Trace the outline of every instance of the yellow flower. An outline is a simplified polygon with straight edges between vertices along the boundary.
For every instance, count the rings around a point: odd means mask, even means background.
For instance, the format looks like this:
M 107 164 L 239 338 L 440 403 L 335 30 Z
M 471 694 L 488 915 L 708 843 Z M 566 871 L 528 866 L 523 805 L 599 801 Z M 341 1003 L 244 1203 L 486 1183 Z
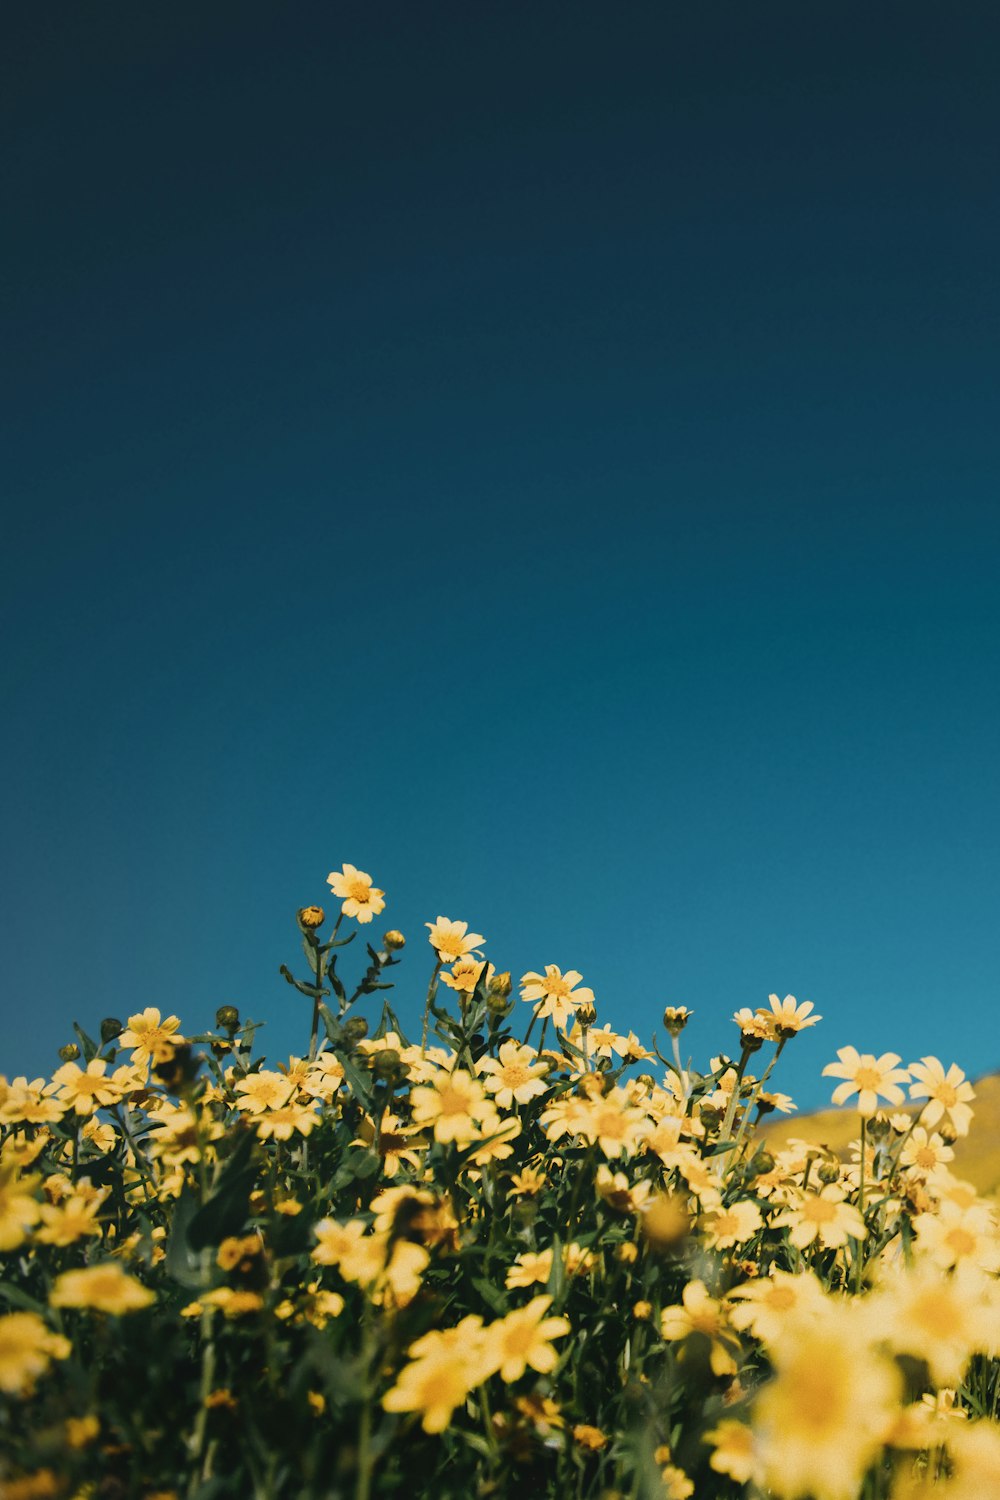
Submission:
M 728 1325 L 727 1310 L 723 1303 L 712 1298 L 701 1279 L 688 1282 L 682 1293 L 682 1304 L 669 1307 L 662 1311 L 660 1324 L 662 1337 L 668 1341 L 685 1340 L 693 1334 L 701 1335 L 709 1341 L 710 1366 L 714 1374 L 718 1376 L 735 1374 L 737 1368 L 733 1353 L 738 1351 L 739 1344 Z
M 121 1097 L 121 1088 L 114 1080 L 105 1077 L 108 1063 L 95 1057 L 88 1064 L 86 1070 L 81 1070 L 75 1062 L 66 1062 L 53 1074 L 52 1083 L 58 1086 L 58 1097 L 65 1110 L 71 1108 L 79 1115 L 91 1115 L 99 1108 L 117 1103 Z
M 920 1117 L 923 1124 L 931 1128 L 943 1119 L 950 1121 L 956 1136 L 962 1137 L 968 1134 L 973 1112 L 968 1103 L 976 1096 L 963 1071 L 953 1064 L 945 1071 L 939 1059 L 933 1056 L 928 1056 L 909 1066 L 909 1073 L 918 1081 L 910 1086 L 910 1098 L 926 1098 L 929 1102 L 924 1106 Z
M 300 909 L 297 915 L 301 925 L 310 929 L 315 929 L 322 925 L 325 919 L 324 909 L 314 904 Z
M 800 1251 L 815 1241 L 824 1248 L 835 1248 L 845 1245 L 849 1237 L 860 1241 L 866 1237 L 867 1231 L 860 1213 L 854 1206 L 844 1201 L 844 1191 L 836 1184 L 828 1184 L 817 1193 L 808 1192 L 772 1221 L 774 1227 L 790 1227 L 789 1239 Z
M 38 1176 L 23 1177 L 15 1164 L 9 1163 L 0 1168 L 0 1251 L 16 1250 L 24 1241 L 28 1231 L 39 1219 L 40 1208 L 33 1194 L 40 1180 Z
M 989 1210 L 984 1204 L 975 1203 L 967 1207 L 959 1203 L 942 1201 L 936 1213 L 926 1212 L 916 1216 L 912 1222 L 917 1235 L 917 1250 L 920 1255 L 926 1255 L 942 1269 L 970 1265 L 988 1272 L 1000 1271 L 1000 1247 L 994 1222 Z
M 22 1075 L 11 1080 L 6 1086 L 6 1093 L 0 1108 L 0 1121 L 7 1124 L 21 1123 L 40 1124 L 56 1123 L 62 1118 L 63 1108 L 55 1099 L 44 1095 L 45 1079 L 38 1078 L 30 1082 Z
M 482 1320 L 471 1314 L 452 1329 L 430 1332 L 411 1345 L 407 1351 L 410 1362 L 403 1367 L 394 1386 L 383 1396 L 382 1405 L 389 1412 L 421 1412 L 423 1430 L 429 1433 L 440 1433 L 448 1426 L 455 1408 L 463 1403 L 470 1392 L 485 1379 L 488 1372 L 483 1356 L 484 1348 Z
M 52 1359 L 66 1359 L 72 1350 L 68 1340 L 50 1331 L 40 1317 L 32 1312 L 15 1312 L 0 1316 L 0 1390 L 9 1395 L 21 1396 L 30 1394 L 36 1380 L 47 1372 Z
M 725 1208 L 720 1208 L 706 1218 L 702 1226 L 705 1242 L 711 1248 L 720 1250 L 731 1248 L 751 1238 L 762 1226 L 763 1222 L 759 1208 L 752 1200 L 746 1199 L 734 1203 Z
M 558 1027 L 564 1027 L 567 1021 L 581 1005 L 595 1003 L 593 990 L 580 986 L 582 976 L 578 971 L 570 970 L 564 974 L 556 965 L 546 965 L 544 975 L 531 971 L 524 974 L 521 980 L 521 997 L 523 1001 L 536 1005 L 535 1015 L 541 1019 L 552 1018 Z
M 487 1331 L 487 1359 L 505 1382 L 517 1381 L 529 1367 L 541 1374 L 550 1373 L 557 1363 L 558 1356 L 551 1341 L 569 1333 L 572 1325 L 563 1316 L 546 1316 L 553 1299 L 548 1294 L 534 1298 L 523 1308 L 490 1325 Z
M 326 877 L 334 895 L 343 899 L 341 910 L 343 915 L 357 919 L 362 924 L 370 923 L 375 915 L 381 913 L 385 909 L 384 891 L 374 887 L 370 875 L 356 869 L 352 864 L 343 863 L 342 872 L 332 872 Z
M 936 1385 L 951 1386 L 960 1383 L 970 1358 L 976 1353 L 994 1354 L 1000 1345 L 1000 1310 L 993 1295 L 995 1284 L 974 1267 L 962 1267 L 953 1275 L 946 1275 L 930 1261 L 917 1261 L 912 1267 L 900 1269 L 885 1277 L 866 1307 L 874 1328 L 895 1352 L 925 1360 Z
M 914 1177 L 923 1178 L 954 1159 L 954 1150 L 944 1142 L 943 1138 L 935 1132 L 931 1133 L 920 1125 L 914 1127 L 903 1145 L 899 1159 L 900 1165 L 905 1168 L 910 1168 Z
M 733 1289 L 726 1295 L 731 1304 L 730 1321 L 737 1330 L 749 1330 L 755 1338 L 768 1345 L 776 1341 L 790 1322 L 816 1315 L 823 1310 L 825 1293 L 819 1279 L 809 1270 L 795 1274 L 773 1269 L 768 1276 L 756 1278 Z
M 433 1125 L 434 1138 L 440 1142 L 454 1141 L 458 1145 L 468 1144 L 480 1135 L 480 1123 L 494 1113 L 493 1105 L 487 1101 L 481 1084 L 466 1071 L 458 1069 L 450 1073 L 437 1073 L 430 1086 L 418 1086 L 411 1090 L 412 1119 L 416 1125 Z
M 102 1231 L 96 1217 L 106 1194 L 91 1195 L 76 1192 L 57 1205 L 45 1204 L 40 1205 L 41 1228 L 36 1231 L 36 1238 L 39 1242 L 61 1247 L 69 1246 L 83 1237 L 97 1235 Z
M 576 1424 L 572 1430 L 573 1440 L 581 1447 L 589 1451 L 599 1451 L 607 1446 L 608 1440 L 606 1435 L 600 1428 L 586 1424 Z
M 97 1436 L 100 1430 L 100 1423 L 98 1417 L 92 1413 L 81 1417 L 71 1417 L 66 1420 L 65 1427 L 66 1442 L 69 1447 L 75 1449 L 81 1449 L 89 1445 Z
M 272 1138 L 283 1141 L 289 1141 L 294 1133 L 307 1137 L 318 1122 L 319 1117 L 315 1106 L 289 1103 L 282 1106 L 270 1109 L 256 1117 L 255 1122 L 257 1134 L 260 1139 Z
M 715 1472 L 729 1476 L 738 1484 L 745 1485 L 755 1476 L 756 1468 L 753 1433 L 744 1423 L 731 1419 L 724 1419 L 704 1434 L 703 1441 L 711 1444 L 714 1450 L 709 1460 L 709 1465 Z
M 604 1154 L 609 1157 L 634 1154 L 650 1125 L 647 1115 L 629 1103 L 628 1095 L 621 1088 L 613 1088 L 608 1094 L 593 1100 L 581 1119 L 580 1132 L 588 1141 L 597 1143 Z
M 832 1104 L 841 1105 L 854 1093 L 858 1094 L 857 1109 L 859 1114 L 867 1118 L 877 1113 L 879 1095 L 897 1106 L 904 1102 L 904 1091 L 897 1085 L 907 1082 L 910 1076 L 908 1070 L 898 1068 L 899 1055 L 889 1052 L 877 1057 L 871 1054 L 859 1054 L 852 1045 L 837 1050 L 839 1062 L 827 1064 L 822 1070 L 823 1075 L 846 1080 L 833 1091 Z
M 49 1297 L 50 1305 L 60 1308 L 89 1308 L 116 1316 L 144 1309 L 156 1299 L 154 1293 L 111 1261 L 76 1270 L 68 1271 L 57 1277 Z
M 546 1185 L 547 1179 L 544 1172 L 529 1165 L 520 1172 L 511 1175 L 510 1188 L 511 1192 L 519 1196 L 532 1196 L 542 1191 Z
M 382 1169 L 385 1177 L 391 1180 L 396 1177 L 404 1164 L 414 1169 L 419 1169 L 421 1159 L 419 1153 L 427 1148 L 428 1142 L 415 1126 L 405 1126 L 399 1117 L 387 1110 L 382 1116 L 377 1141 L 374 1122 L 366 1116 L 362 1116 L 358 1136 L 351 1145 L 376 1150 L 382 1161 Z
M 442 963 L 455 963 L 473 952 L 485 942 L 484 935 L 468 932 L 468 924 L 464 922 L 454 921 L 439 915 L 435 923 L 425 923 L 429 930 L 429 941 Z
M 153 1054 L 165 1044 L 175 1046 L 184 1040 L 178 1033 L 180 1022 L 176 1016 L 169 1016 L 164 1021 L 158 1008 L 148 1006 L 143 1012 L 130 1016 L 126 1030 L 121 1035 L 118 1042 L 120 1048 L 133 1048 L 133 1062 L 144 1066 Z
M 508 1289 L 529 1287 L 536 1284 L 545 1286 L 551 1273 L 553 1256 L 551 1248 L 536 1253 L 526 1251 L 517 1255 L 513 1264 L 506 1273 L 505 1284 Z
M 898 1410 L 902 1379 L 895 1364 L 870 1350 L 850 1306 L 832 1305 L 824 1318 L 793 1325 L 770 1353 L 776 1375 L 762 1390 L 753 1407 L 753 1422 L 763 1486 L 785 1500 L 810 1495 L 815 1500 L 856 1500 L 863 1476 L 880 1451 Z
M 494 966 L 484 961 L 475 959 L 460 959 L 453 965 L 450 973 L 444 972 L 440 975 L 442 983 L 460 993 L 472 994 L 481 978 L 485 977 L 488 983 L 494 972 Z
M 216 1264 L 224 1271 L 229 1272 L 239 1268 L 245 1273 L 251 1269 L 253 1261 L 262 1251 L 262 1243 L 256 1234 L 242 1237 L 232 1236 L 224 1238 L 217 1249 Z
M 487 1091 L 492 1094 L 495 1102 L 500 1108 L 511 1109 L 515 1103 L 524 1104 L 547 1091 L 548 1085 L 543 1081 L 548 1070 L 546 1063 L 537 1063 L 537 1055 L 533 1049 L 511 1040 L 500 1045 L 498 1058 L 482 1057 L 477 1065 Z
M 235 1086 L 236 1093 L 241 1096 L 236 1099 L 236 1108 L 247 1113 L 258 1115 L 268 1110 L 281 1108 L 286 1105 L 293 1091 L 293 1085 L 287 1076 L 275 1071 L 261 1069 L 240 1079 Z
M 761 1008 L 758 1014 L 766 1018 L 774 1033 L 779 1038 L 788 1037 L 821 1021 L 822 1016 L 809 1014 L 815 1009 L 811 1001 L 799 1003 L 789 994 L 781 1001 L 776 994 L 771 994 L 768 998 L 770 1013 Z
M 214 1289 L 202 1295 L 201 1300 L 203 1306 L 220 1309 L 227 1320 L 232 1320 L 258 1312 L 263 1308 L 263 1298 L 256 1292 L 223 1286 Z

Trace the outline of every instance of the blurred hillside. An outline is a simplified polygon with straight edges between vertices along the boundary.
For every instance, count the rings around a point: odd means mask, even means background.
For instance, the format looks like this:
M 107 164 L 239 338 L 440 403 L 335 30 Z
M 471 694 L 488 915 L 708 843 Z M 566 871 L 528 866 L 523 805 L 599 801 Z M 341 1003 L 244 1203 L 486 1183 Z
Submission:
M 1000 1073 L 992 1073 L 975 1081 L 974 1117 L 969 1136 L 954 1143 L 955 1159 L 950 1165 L 955 1175 L 974 1184 L 979 1192 L 988 1195 L 1000 1193 Z M 858 1115 L 849 1108 L 832 1108 L 807 1115 L 784 1117 L 766 1123 L 760 1130 L 772 1146 L 780 1146 L 795 1138 L 809 1140 L 826 1146 L 845 1158 L 850 1145 L 858 1136 Z M 910 1112 L 917 1112 L 916 1103 Z

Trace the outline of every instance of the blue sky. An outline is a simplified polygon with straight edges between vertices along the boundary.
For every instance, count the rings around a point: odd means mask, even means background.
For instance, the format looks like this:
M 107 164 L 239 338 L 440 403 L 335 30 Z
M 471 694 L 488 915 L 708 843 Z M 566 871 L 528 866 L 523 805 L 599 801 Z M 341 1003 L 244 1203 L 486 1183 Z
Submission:
M 998 1065 L 998 654 L 996 51 L 1000 30 L 994 6 L 918 4 L 505 7 L 178 5 L 156 13 L 112 1 L 97 10 L 55 5 L 24 13 L 11 47 L 1 168 L 11 229 L 6 238 L 4 622 L 4 1071 L 48 1071 L 72 1024 L 157 1004 L 197 1028 L 225 1001 L 264 1021 L 271 1052 L 303 1046 L 309 1022 L 276 970 L 296 955 L 295 907 L 324 899 L 326 873 L 347 859 L 373 874 L 410 943 L 399 976 L 403 1011 L 415 1014 L 431 963 L 423 923 L 441 914 L 470 921 L 499 968 L 578 967 L 604 1020 L 648 1034 L 666 1003 L 690 1005 L 695 1060 L 736 1044 L 731 1011 L 791 991 L 826 1017 L 783 1058 L 782 1085 L 808 1107 L 828 1098 L 818 1071 L 840 1045 L 954 1059 L 974 1074 Z

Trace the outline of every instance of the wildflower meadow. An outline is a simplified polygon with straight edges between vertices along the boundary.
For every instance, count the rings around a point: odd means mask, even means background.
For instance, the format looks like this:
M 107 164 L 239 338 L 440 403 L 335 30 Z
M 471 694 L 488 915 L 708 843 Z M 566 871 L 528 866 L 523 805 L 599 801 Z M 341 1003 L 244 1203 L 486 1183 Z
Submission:
M 366 943 L 386 899 L 367 874 L 346 863 L 328 877 L 330 915 L 317 905 L 297 911 L 302 958 L 281 970 L 281 1001 L 301 1006 L 301 1055 L 268 1060 L 256 1050 L 258 1024 L 224 1004 L 207 1031 L 151 1007 L 78 1033 L 49 1079 L 0 1078 L 0 1253 L 0 1499 L 366 1500 L 370 1497 L 718 1497 L 802 1500 L 979 1500 L 1000 1494 L 998 1228 L 995 1205 L 952 1172 L 953 1142 L 969 1133 L 975 1093 L 957 1066 L 831 1047 L 832 1101 L 855 1112 L 856 1142 L 847 1159 L 803 1139 L 769 1150 L 760 1119 L 794 1107 L 771 1083 L 785 1049 L 822 1018 L 789 995 L 720 1019 L 719 1055 L 697 1068 L 684 1057 L 685 1007 L 667 1006 L 660 1041 L 612 1029 L 579 971 L 547 963 L 515 980 L 488 961 L 485 936 L 443 915 L 425 925 L 429 945 L 393 930 Z M 393 1007 L 397 969 L 407 959 L 426 998 L 410 1033 Z

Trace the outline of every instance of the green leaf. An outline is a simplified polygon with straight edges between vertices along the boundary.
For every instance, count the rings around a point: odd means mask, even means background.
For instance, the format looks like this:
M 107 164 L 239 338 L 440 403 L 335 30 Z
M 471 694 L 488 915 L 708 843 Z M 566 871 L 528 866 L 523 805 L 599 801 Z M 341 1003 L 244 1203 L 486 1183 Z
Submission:
M 47 1310 L 45 1304 L 36 1300 L 23 1290 L 9 1283 L 1 1283 L 0 1288 L 0 1297 L 10 1305 L 21 1310 L 37 1312 L 43 1315 Z
M 195 1213 L 188 1226 L 187 1241 L 192 1249 L 198 1250 L 217 1245 L 226 1237 L 239 1233 L 245 1225 L 248 1216 L 250 1195 L 255 1178 L 255 1167 L 250 1159 L 254 1143 L 253 1136 L 249 1133 L 241 1138 L 232 1156 L 225 1164 L 214 1192 Z
M 189 1289 L 200 1289 L 205 1282 L 200 1256 L 193 1251 L 188 1241 L 188 1228 L 198 1208 L 197 1196 L 189 1189 L 184 1189 L 177 1201 L 168 1238 L 164 1265 L 167 1273 L 181 1285 Z
M 74 1020 L 73 1028 L 80 1043 L 85 1062 L 89 1063 L 97 1054 L 99 1050 L 98 1044 L 84 1031 L 78 1023 Z
M 508 1311 L 505 1293 L 494 1283 L 483 1277 L 473 1277 L 473 1284 L 488 1306 L 497 1314 L 504 1315 Z

